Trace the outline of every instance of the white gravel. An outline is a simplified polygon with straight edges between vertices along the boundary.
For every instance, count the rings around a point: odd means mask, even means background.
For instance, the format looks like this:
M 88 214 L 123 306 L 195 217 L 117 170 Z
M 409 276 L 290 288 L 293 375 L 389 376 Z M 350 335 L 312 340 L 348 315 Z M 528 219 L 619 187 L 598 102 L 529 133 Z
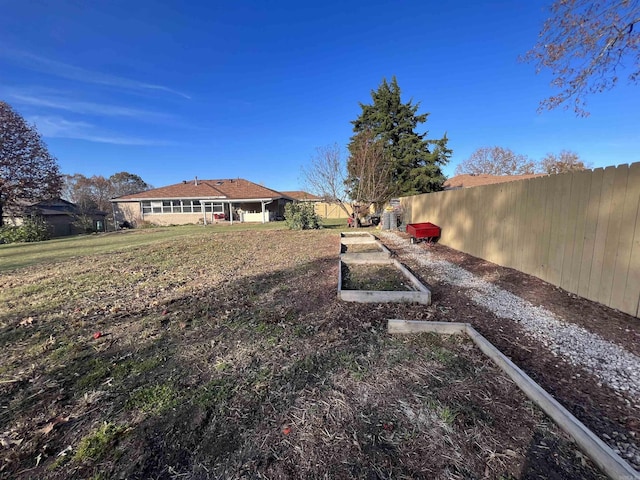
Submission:
M 475 303 L 493 312 L 498 317 L 515 321 L 523 327 L 528 334 L 548 347 L 553 354 L 563 358 L 570 363 L 591 372 L 602 382 L 617 391 L 626 393 L 638 407 L 640 395 L 640 357 L 629 352 L 622 347 L 609 341 L 574 324 L 569 323 L 542 307 L 537 306 L 474 275 L 468 271 L 449 262 L 437 259 L 429 252 L 392 232 L 381 232 L 380 236 L 397 252 L 409 257 L 418 264 L 430 270 L 437 281 L 457 286 L 466 290 L 466 295 Z

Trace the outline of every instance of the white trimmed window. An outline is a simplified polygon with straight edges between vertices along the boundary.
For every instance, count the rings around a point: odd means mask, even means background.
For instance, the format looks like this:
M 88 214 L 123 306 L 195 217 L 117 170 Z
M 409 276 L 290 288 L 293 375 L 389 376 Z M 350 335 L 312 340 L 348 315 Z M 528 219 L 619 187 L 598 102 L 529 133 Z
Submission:
M 224 203 L 216 203 L 202 202 L 199 200 L 167 200 L 163 201 L 142 201 L 142 214 L 149 214 L 174 213 L 202 213 L 204 204 L 204 212 L 224 213 Z

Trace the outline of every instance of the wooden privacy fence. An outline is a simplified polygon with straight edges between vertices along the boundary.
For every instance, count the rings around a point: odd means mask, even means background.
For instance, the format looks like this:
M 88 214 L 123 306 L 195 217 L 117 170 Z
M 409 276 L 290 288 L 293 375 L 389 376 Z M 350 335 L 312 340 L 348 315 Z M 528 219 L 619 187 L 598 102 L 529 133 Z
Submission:
M 314 206 L 316 214 L 323 218 L 348 218 L 349 215 L 336 203 L 316 202 Z M 351 206 L 346 203 L 346 207 L 350 214 L 352 211 Z
M 533 275 L 570 292 L 638 317 L 640 304 L 640 162 L 629 165 L 542 177 L 478 187 L 401 198 L 406 223 L 430 221 L 442 227 L 441 243 L 474 256 Z

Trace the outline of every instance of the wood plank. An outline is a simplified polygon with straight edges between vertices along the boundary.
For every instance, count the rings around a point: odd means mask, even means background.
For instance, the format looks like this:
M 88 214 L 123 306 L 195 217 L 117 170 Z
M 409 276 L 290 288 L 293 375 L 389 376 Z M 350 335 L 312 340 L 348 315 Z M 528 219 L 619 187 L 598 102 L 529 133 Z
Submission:
M 503 259 L 501 264 L 507 267 L 511 267 L 513 263 L 513 243 L 512 239 L 513 231 L 513 223 L 511 220 L 513 215 L 512 211 L 513 203 L 512 199 L 513 195 L 513 182 L 504 183 L 504 195 L 505 201 L 503 213 L 499 227 L 500 231 L 500 247 Z
M 593 261 L 591 268 L 589 287 L 586 298 L 596 301 L 600 301 L 599 296 L 600 284 L 603 267 L 606 240 L 609 223 L 609 218 L 615 173 L 615 167 L 611 166 L 604 169 L 602 187 L 598 211 L 598 216 L 596 233 L 594 242 Z
M 571 174 L 559 174 L 558 181 L 554 194 L 554 211 L 552 227 L 553 234 L 551 238 L 549 264 L 550 264 L 548 281 L 554 285 L 559 286 L 561 282 L 562 268 L 567 229 L 566 223 L 568 215 L 568 201 L 570 196 Z
M 527 239 L 525 255 L 525 267 L 524 272 L 534 276 L 538 269 L 537 261 L 537 257 L 539 249 L 539 230 L 537 223 L 540 219 L 539 194 L 539 182 L 535 179 L 528 180 L 529 186 L 527 217 Z
M 565 248 L 565 258 L 563 266 L 562 288 L 577 295 L 583 249 L 585 240 L 585 227 L 587 215 L 587 208 L 591 184 L 591 171 L 575 172 L 572 184 L 572 188 L 575 192 L 570 215 L 575 216 L 575 224 L 574 237 L 570 251 Z
M 600 302 L 608 306 L 610 305 L 611 296 L 616 265 L 616 257 L 619 244 L 625 196 L 629 174 L 629 170 L 628 165 L 624 164 L 617 167 L 615 173 L 607 235 L 605 243 L 605 251 L 603 259 L 603 264 L 598 297 Z
M 512 206 L 513 212 L 513 216 L 511 240 L 511 263 L 510 267 L 516 269 L 519 267 L 518 262 L 521 248 L 519 243 L 521 217 L 520 214 L 522 210 L 523 198 L 526 195 L 525 190 L 525 181 L 513 182 L 514 186 L 513 193 L 513 202 Z
M 520 241 L 519 243 L 521 255 L 520 254 L 519 270 L 525 273 L 530 273 L 530 262 L 532 254 L 532 249 L 535 249 L 535 245 L 532 241 L 531 219 L 533 215 L 533 204 L 532 200 L 534 187 L 532 180 L 527 179 L 523 181 L 525 187 L 524 205 L 522 211 L 522 215 L 521 222 L 522 230 L 520 233 Z
M 467 324 L 465 323 L 443 322 L 421 321 L 417 321 L 397 319 L 388 319 L 388 333 L 393 334 L 429 333 L 448 334 L 466 334 Z
M 558 179 L 558 175 L 551 175 L 545 178 L 545 186 L 544 190 L 545 202 L 545 208 L 543 234 L 542 233 L 541 246 L 542 251 L 541 258 L 541 266 L 538 277 L 542 279 L 548 278 L 550 247 L 550 241 L 552 234 L 552 219 L 555 208 L 554 201 L 554 193 Z
M 531 274 L 540 277 L 542 268 L 543 248 L 544 219 L 545 211 L 545 195 L 547 178 L 536 178 L 531 180 L 533 187 L 533 216 L 531 220 L 532 235 L 535 242 L 535 246 L 531 262 Z
M 514 268 L 521 271 L 522 269 L 524 253 L 523 252 L 523 244 L 526 233 L 526 221 L 525 217 L 526 213 L 528 188 L 526 181 L 516 181 L 518 187 L 516 191 L 516 213 L 515 224 L 517 229 L 516 238 L 516 244 L 517 246 L 515 260 L 516 258 L 515 266 Z
M 625 199 L 619 245 L 610 304 L 611 306 L 631 315 L 638 316 L 638 303 L 640 299 L 640 163 L 635 163 L 629 166 L 629 175 Z
M 591 172 L 591 182 L 589 192 L 589 197 L 586 207 L 586 215 L 583 248 L 581 258 L 580 272 L 578 286 L 578 295 L 584 297 L 588 297 L 591 271 L 594 260 L 594 249 L 598 220 L 598 216 L 603 180 L 604 171 L 601 167 Z
M 561 280 L 560 287 L 568 291 L 567 285 L 571 283 L 570 276 L 575 244 L 575 239 L 576 229 L 578 221 L 580 192 L 578 183 L 579 181 L 578 173 L 572 173 L 568 175 L 571 179 L 571 184 L 570 193 L 568 201 L 566 227 L 566 240 L 564 246 L 563 257 L 563 261 L 561 273 Z

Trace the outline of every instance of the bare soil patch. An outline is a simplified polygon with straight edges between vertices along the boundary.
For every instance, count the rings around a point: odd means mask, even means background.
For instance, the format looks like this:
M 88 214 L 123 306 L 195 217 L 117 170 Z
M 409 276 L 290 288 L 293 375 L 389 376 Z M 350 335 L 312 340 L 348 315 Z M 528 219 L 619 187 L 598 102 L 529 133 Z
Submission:
M 382 250 L 376 243 L 372 242 L 368 243 L 346 244 L 341 244 L 341 253 L 368 253 L 381 252 Z
M 225 478 L 605 478 L 540 411 L 465 338 L 424 335 L 394 338 L 386 333 L 387 318 L 465 320 L 472 312 L 461 293 L 436 286 L 434 305 L 380 304 L 352 305 L 336 299 L 338 237 L 337 233 L 276 231 L 219 233 L 204 228 L 200 233 L 149 243 L 137 248 L 23 268 L 0 275 L 0 478 L 173 478 L 192 479 Z M 526 358 L 532 347 L 509 331 L 509 347 Z
M 391 264 L 343 264 L 342 269 L 343 289 L 352 290 L 391 291 L 397 291 L 416 290 L 412 283 L 408 280 L 398 268 Z

